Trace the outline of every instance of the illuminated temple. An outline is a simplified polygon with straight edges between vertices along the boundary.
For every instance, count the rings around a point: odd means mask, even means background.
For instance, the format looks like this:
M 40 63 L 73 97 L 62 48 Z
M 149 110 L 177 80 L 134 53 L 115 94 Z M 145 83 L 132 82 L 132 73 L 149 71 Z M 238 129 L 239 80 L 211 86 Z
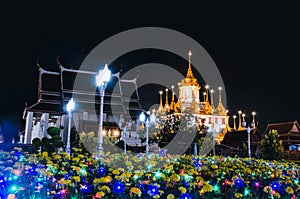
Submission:
M 168 89 L 164 90 L 166 91 L 165 103 L 163 106 L 162 99 L 163 91 L 159 91 L 160 97 L 160 103 L 159 107 L 157 111 L 158 114 L 164 114 L 172 112 L 176 115 L 181 115 L 187 113 L 191 114 L 193 117 L 191 118 L 190 125 L 200 124 L 204 125 L 208 127 L 207 132 L 213 132 L 215 136 L 215 140 L 219 143 L 222 141 L 227 131 L 231 130 L 228 123 L 229 119 L 228 112 L 224 106 L 222 102 L 221 93 L 223 88 L 219 87 L 218 89 L 219 93 L 219 98 L 218 105 L 215 107 L 213 99 L 214 90 L 210 90 L 208 85 L 204 86 L 206 91 L 203 94 L 203 99 L 201 102 L 200 95 L 200 91 L 201 87 L 193 74 L 191 64 L 191 57 L 192 53 L 189 50 L 189 60 L 188 69 L 185 77 L 178 84 L 178 90 L 177 103 L 175 100 L 175 95 L 174 86 L 172 86 L 172 98 L 169 104 L 168 97 Z

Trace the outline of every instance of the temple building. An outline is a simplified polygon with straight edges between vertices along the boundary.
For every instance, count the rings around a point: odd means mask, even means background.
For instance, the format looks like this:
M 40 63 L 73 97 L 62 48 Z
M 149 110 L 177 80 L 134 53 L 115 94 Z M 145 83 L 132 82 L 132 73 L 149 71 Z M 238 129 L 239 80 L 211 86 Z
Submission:
M 94 71 L 80 70 L 65 67 L 58 61 L 58 71 L 50 71 L 43 68 L 37 63 L 38 73 L 38 98 L 36 103 L 29 105 L 25 104 L 22 118 L 26 121 L 25 130 L 20 136 L 20 143 L 25 144 L 31 144 L 34 138 L 41 139 L 48 136 L 47 131 L 48 127 L 57 127 L 61 129 L 61 135 L 62 139 L 66 144 L 68 131 L 68 114 L 65 107 L 69 100 L 73 97 L 76 104 L 75 109 L 72 113 L 72 126 L 80 135 L 83 131 L 87 133 L 92 131 L 97 135 L 98 131 L 99 105 L 100 105 L 99 94 L 96 87 L 92 84 L 90 80 L 95 78 L 98 73 Z M 120 138 L 122 135 L 121 130 L 117 124 L 119 120 L 131 114 L 135 115 L 142 110 L 137 87 L 136 78 L 130 79 L 124 79 L 120 77 L 120 71 L 111 75 L 111 79 L 110 84 L 117 87 L 116 92 L 113 94 L 111 90 L 113 87 L 106 89 L 103 116 L 104 136 Z M 131 144 L 136 145 L 136 141 L 135 137 L 138 137 L 136 130 L 139 124 L 134 116 L 130 122 L 131 126 L 125 134 L 129 146 Z M 75 89 L 71 83 L 77 77 L 82 78 L 82 81 L 87 82 L 85 87 Z M 124 86 L 131 88 L 136 92 L 132 98 L 125 96 L 122 90 Z M 125 107 L 124 102 L 130 103 L 131 107 Z M 114 107 L 115 115 L 111 112 Z M 125 118 L 127 122 L 130 120 Z
M 229 117 L 227 114 L 228 112 L 224 106 L 222 102 L 221 93 L 223 88 L 219 87 L 218 89 L 219 93 L 219 101 L 216 109 L 213 102 L 213 96 L 214 90 L 210 90 L 208 85 L 205 86 L 204 99 L 202 102 L 200 99 L 200 91 L 201 87 L 193 74 L 191 64 L 191 58 L 192 54 L 190 50 L 188 56 L 189 60 L 188 67 L 186 77 L 181 80 L 178 84 L 178 91 L 177 102 L 175 102 L 175 95 L 174 86 L 172 86 L 172 98 L 169 104 L 168 97 L 168 89 L 166 89 L 166 101 L 163 106 L 162 99 L 163 92 L 159 91 L 160 97 L 160 104 L 157 113 L 162 115 L 163 114 L 172 112 L 176 115 L 181 115 L 187 113 L 194 115 L 191 120 L 190 125 L 203 124 L 208 127 L 207 132 L 213 132 L 215 136 L 215 140 L 219 143 L 222 141 L 226 132 L 231 130 L 228 123 Z

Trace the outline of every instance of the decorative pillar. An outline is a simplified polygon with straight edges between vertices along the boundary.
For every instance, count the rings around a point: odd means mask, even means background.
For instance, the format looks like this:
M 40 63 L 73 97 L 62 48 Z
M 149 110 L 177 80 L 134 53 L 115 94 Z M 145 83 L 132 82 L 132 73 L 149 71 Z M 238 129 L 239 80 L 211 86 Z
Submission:
M 33 112 L 28 112 L 26 118 L 25 133 L 24 145 L 25 144 L 31 144 L 32 132 L 32 127 L 33 123 L 32 125 L 33 117 Z

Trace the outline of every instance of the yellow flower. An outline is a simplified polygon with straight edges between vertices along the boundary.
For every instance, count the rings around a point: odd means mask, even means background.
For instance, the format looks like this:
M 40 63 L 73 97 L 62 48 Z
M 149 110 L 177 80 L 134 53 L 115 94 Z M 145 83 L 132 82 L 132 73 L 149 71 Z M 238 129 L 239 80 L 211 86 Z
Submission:
M 119 168 L 117 169 L 121 172 L 124 172 L 124 168 Z
M 182 194 L 185 194 L 187 190 L 185 190 L 187 189 L 183 187 L 179 187 L 178 190 L 181 191 Z
M 169 181 L 179 182 L 180 180 L 180 176 L 177 174 L 172 174 L 169 179 L 171 180 Z
M 213 164 L 210 166 L 214 169 L 217 169 L 218 167 L 218 165 L 214 164 Z
M 112 174 L 117 175 L 121 174 L 120 173 L 119 170 L 114 170 L 113 169 Z
M 105 194 L 103 191 L 101 191 L 96 193 L 96 198 L 100 198 L 106 195 Z
M 93 184 L 101 183 L 102 181 L 102 179 L 100 178 L 96 178 L 93 180 Z
M 160 198 L 160 196 L 161 195 L 157 194 L 152 197 L 154 198 Z
M 81 181 L 79 176 L 74 176 L 72 177 L 75 182 L 80 182 Z
M 78 158 L 82 158 L 81 159 L 85 157 L 84 155 L 80 154 L 79 153 Z
M 293 188 L 289 186 L 284 190 L 289 194 L 293 194 L 294 192 Z
M 65 157 L 67 160 L 71 160 L 71 156 L 70 155 L 66 155 Z
M 212 192 L 213 191 L 213 187 L 209 184 L 205 184 L 202 188 L 201 191 L 205 192 L 203 193 L 208 192 Z
M 167 199 L 175 199 L 175 196 L 172 194 L 168 194 Z
M 42 154 L 42 158 L 47 158 L 48 156 L 48 152 L 43 152 Z
M 242 198 L 243 196 L 243 194 L 239 193 L 235 193 L 235 197 L 238 198 Z
M 263 190 L 264 192 L 269 193 L 272 191 L 272 187 L 268 186 L 265 186 Z
M 67 180 L 63 179 L 62 182 L 62 184 L 66 185 L 70 185 L 71 184 L 71 180 Z
M 112 177 L 110 176 L 106 176 L 104 179 L 105 182 L 108 183 L 112 181 Z
M 273 199 L 275 197 L 276 198 L 280 198 L 281 196 L 278 192 L 274 191 L 273 193 L 272 191 Z
M 105 185 L 100 188 L 101 191 L 105 191 L 106 193 L 110 193 L 111 191 L 109 187 Z
M 136 196 L 141 197 L 141 193 L 142 194 L 140 189 L 136 187 L 132 187 L 130 190 L 130 193 L 133 194 L 138 195 Z
M 197 176 L 196 178 L 196 182 L 204 181 L 203 180 L 203 178 L 201 176 Z
M 124 174 L 123 172 L 121 176 L 126 178 L 130 178 L 131 177 L 131 173 L 127 172 L 124 172 Z
M 297 189 L 296 187 L 296 191 L 300 190 L 300 185 L 296 183 Z

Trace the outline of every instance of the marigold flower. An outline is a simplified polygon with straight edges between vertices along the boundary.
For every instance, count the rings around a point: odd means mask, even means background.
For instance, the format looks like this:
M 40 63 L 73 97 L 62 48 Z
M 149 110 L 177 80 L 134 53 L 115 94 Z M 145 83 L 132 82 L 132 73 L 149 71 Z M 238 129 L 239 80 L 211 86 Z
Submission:
M 293 194 L 294 192 L 293 188 L 289 186 L 284 190 L 289 194 Z
M 105 191 L 106 193 L 110 193 L 111 191 L 109 187 L 105 185 L 100 188 L 101 191 Z
M 235 197 L 238 198 L 242 198 L 243 196 L 243 194 L 239 193 L 235 193 Z
M 95 196 L 96 198 L 100 198 L 106 195 L 105 194 L 103 191 L 99 191 L 101 192 L 97 192 Z
M 119 170 L 114 170 L 113 169 L 112 174 L 117 175 L 121 174 L 120 173 Z
M 130 193 L 133 194 L 138 195 L 136 196 L 141 197 L 141 193 L 142 194 L 140 189 L 136 187 L 132 187 L 130 190 Z
M 171 180 L 169 181 L 179 182 L 180 180 L 180 176 L 177 174 L 172 174 L 169 179 Z
M 208 192 L 212 192 L 213 191 L 213 187 L 209 184 L 205 184 L 202 188 L 201 191 L 205 192 L 203 193 Z
M 179 187 L 178 190 L 181 191 L 182 194 L 185 194 L 187 192 L 186 188 L 182 187 Z
M 168 194 L 167 199 L 175 199 L 175 196 L 172 194 Z
M 80 182 L 81 180 L 79 176 L 74 176 L 72 177 L 75 182 Z

